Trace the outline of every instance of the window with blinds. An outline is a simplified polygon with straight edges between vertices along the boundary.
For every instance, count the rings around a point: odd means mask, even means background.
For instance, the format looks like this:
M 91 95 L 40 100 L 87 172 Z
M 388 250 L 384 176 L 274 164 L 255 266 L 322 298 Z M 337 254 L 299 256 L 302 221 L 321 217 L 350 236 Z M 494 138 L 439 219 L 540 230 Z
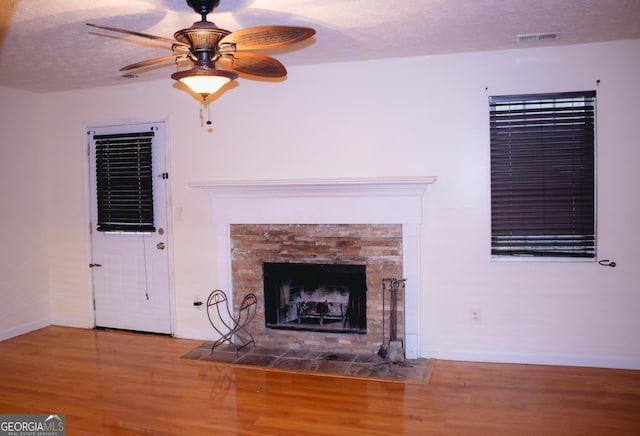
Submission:
M 126 133 L 102 135 L 94 135 L 96 162 L 96 174 L 98 231 L 151 232 L 155 231 L 153 201 L 152 152 L 153 131 L 135 133 Z
M 489 98 L 490 114 L 491 170 L 491 251 L 493 256 L 529 256 L 594 258 L 596 249 L 595 224 L 595 91 L 531 95 L 493 96 Z

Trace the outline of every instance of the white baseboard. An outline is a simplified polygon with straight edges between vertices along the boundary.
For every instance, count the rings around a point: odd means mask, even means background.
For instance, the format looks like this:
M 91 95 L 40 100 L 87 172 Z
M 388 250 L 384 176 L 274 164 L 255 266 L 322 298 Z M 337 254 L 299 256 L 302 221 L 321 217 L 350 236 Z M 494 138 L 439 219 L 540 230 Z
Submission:
M 0 331 L 0 341 L 6 340 L 38 329 L 46 327 L 52 324 L 51 319 L 46 318 L 48 319 L 44 319 L 23 324 L 6 329 Z
M 591 355 L 573 354 L 548 354 L 526 353 L 492 353 L 460 351 L 427 350 L 422 357 L 433 358 L 445 360 L 480 362 L 503 363 L 573 366 L 594 367 L 617 369 L 625 369 L 640 370 L 640 357 L 624 356 Z
M 58 326 L 79 328 L 88 329 L 92 329 L 96 326 L 93 325 L 86 319 L 66 318 L 54 317 L 51 322 L 51 324 Z
M 212 341 L 217 339 L 217 334 L 210 330 L 188 329 L 177 328 L 174 334 L 175 338 L 190 339 L 200 340 L 207 341 Z

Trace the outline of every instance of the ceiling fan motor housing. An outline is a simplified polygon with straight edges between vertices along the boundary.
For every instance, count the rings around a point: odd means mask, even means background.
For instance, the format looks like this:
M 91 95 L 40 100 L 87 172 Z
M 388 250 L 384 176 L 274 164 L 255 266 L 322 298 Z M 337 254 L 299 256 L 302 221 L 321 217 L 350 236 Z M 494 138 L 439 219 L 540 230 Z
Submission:
M 232 32 L 218 28 L 215 24 L 207 21 L 195 22 L 191 27 L 175 32 L 174 37 L 177 41 L 187 44 L 191 47 L 192 52 L 208 51 L 213 53 L 217 51 L 219 41 Z

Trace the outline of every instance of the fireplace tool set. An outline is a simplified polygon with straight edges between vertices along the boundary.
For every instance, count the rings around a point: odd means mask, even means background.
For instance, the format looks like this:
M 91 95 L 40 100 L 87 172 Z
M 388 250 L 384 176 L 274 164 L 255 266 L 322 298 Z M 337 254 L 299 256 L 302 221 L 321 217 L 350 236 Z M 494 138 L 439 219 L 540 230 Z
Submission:
M 397 338 L 398 313 L 397 309 L 398 291 L 401 285 L 404 290 L 406 279 L 390 278 L 382 278 L 382 306 L 383 304 L 382 341 L 378 354 L 381 358 L 387 358 L 387 362 L 394 363 L 404 361 L 404 353 L 402 340 Z M 388 284 L 390 295 L 389 320 L 389 335 L 388 348 L 385 340 L 385 293 Z

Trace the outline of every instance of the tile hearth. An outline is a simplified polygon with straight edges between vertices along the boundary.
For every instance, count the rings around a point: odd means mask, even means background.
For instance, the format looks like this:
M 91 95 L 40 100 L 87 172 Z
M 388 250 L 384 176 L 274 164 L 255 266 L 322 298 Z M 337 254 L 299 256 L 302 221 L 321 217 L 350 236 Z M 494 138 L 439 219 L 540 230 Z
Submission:
M 205 342 L 181 358 L 223 363 L 291 371 L 339 376 L 372 378 L 386 380 L 422 382 L 427 382 L 430 375 L 430 359 L 410 359 L 403 362 L 390 364 L 377 354 L 368 353 L 364 354 L 354 353 L 333 352 L 264 347 L 247 347 L 236 354 L 235 347 L 226 344 L 219 347 L 211 354 L 212 342 Z

